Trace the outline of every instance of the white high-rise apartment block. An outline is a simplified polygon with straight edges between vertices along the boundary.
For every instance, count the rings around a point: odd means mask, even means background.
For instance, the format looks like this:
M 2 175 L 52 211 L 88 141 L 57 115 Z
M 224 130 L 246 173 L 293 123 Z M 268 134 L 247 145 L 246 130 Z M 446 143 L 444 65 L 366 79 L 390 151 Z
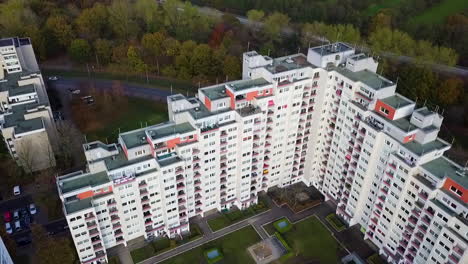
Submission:
M 83 145 L 88 164 L 88 170 L 58 177 L 57 184 L 71 232 L 82 263 L 97 263 L 107 259 L 106 249 L 138 237 L 175 236 L 189 230 L 188 219 L 213 209 L 220 210 L 234 206 L 244 208 L 256 203 L 258 193 L 274 186 L 283 187 L 301 181 L 316 188 L 338 204 L 337 211 L 350 225 L 361 224 L 364 234 L 379 247 L 381 253 L 394 263 L 463 263 L 467 261 L 467 220 L 468 182 L 465 170 L 442 156 L 451 145 L 437 137 L 443 117 L 425 107 L 415 110 L 415 103 L 395 92 L 396 84 L 376 74 L 377 62 L 364 54 L 356 54 L 354 49 L 342 42 L 309 49 L 307 56 L 300 54 L 273 59 L 251 51 L 243 55 L 243 80 L 202 88 L 193 99 L 179 94 L 168 97 L 169 122 L 120 134 L 117 144 L 94 142 Z
M 1 237 L 0 238 L 0 264 L 13 264 L 13 262 L 9 253 Z
M 37 63 L 29 38 L 6 38 L 0 40 L 0 130 L 6 145 L 12 157 L 22 166 L 27 170 L 35 171 L 47 168 L 55 165 L 55 158 L 50 139 L 54 137 L 56 131 L 44 82 Z

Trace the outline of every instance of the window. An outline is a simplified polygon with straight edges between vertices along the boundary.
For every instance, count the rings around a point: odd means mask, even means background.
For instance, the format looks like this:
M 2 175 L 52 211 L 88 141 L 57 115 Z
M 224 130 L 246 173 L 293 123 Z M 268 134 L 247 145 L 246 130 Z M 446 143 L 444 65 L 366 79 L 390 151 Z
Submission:
M 455 187 L 454 186 L 450 186 L 450 190 L 459 196 L 462 196 L 463 192 L 462 194 L 462 191 L 459 190 Z
M 380 107 L 380 112 L 381 112 L 387 115 L 389 114 L 389 110 L 383 107 Z

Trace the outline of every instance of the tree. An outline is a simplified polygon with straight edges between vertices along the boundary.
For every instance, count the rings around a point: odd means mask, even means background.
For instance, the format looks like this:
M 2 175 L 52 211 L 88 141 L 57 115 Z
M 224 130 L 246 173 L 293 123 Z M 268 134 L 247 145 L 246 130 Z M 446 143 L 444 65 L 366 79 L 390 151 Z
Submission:
M 379 30 L 383 28 L 392 28 L 392 19 L 391 15 L 387 14 L 387 12 L 380 12 L 374 16 L 371 20 L 368 29 L 368 33 L 373 32 L 377 30 Z
M 140 30 L 135 20 L 135 13 L 133 8 L 134 6 L 127 0 L 114 0 L 108 8 L 109 16 L 109 23 L 114 34 L 121 40 L 129 41 L 135 38 L 138 34 Z
M 209 28 L 210 23 L 207 17 L 199 13 L 197 8 L 194 7 L 189 1 L 182 3 L 178 0 L 168 0 L 163 3 L 163 8 L 165 15 L 165 24 L 168 29 L 168 31 L 175 35 L 176 38 L 181 41 L 190 39 L 199 40 L 204 40 L 209 33 L 210 27 Z
M 90 61 L 92 53 L 91 48 L 89 44 L 86 40 L 82 39 L 76 39 L 71 42 L 69 49 L 69 54 L 73 61 L 74 61 L 80 64 L 83 64 Z
M 431 69 L 426 66 L 420 65 L 417 66 L 413 65 L 407 65 L 400 68 L 400 80 L 398 84 L 399 88 L 399 92 L 408 97 L 414 100 L 423 101 L 434 101 L 435 91 L 438 84 L 438 77 Z
M 100 37 L 104 37 L 107 27 L 109 14 L 108 16 L 107 7 L 100 3 L 95 3 L 93 7 L 91 8 L 84 9 L 75 21 L 78 33 L 82 37 L 89 40 L 94 40 Z
M 452 105 L 456 103 L 461 99 L 459 98 L 463 98 L 463 82 L 461 79 L 455 78 L 450 78 L 441 82 L 437 89 L 437 101 L 444 106 L 447 106 Z
M 30 175 L 32 175 L 32 174 L 35 169 L 36 157 L 36 153 L 34 152 L 33 143 L 31 139 L 29 138 L 23 138 L 20 143 L 20 144 L 16 146 L 16 152 L 20 166 L 22 166 L 26 173 Z
M 34 242 L 34 259 L 38 261 L 38 263 L 43 264 L 54 264 L 69 263 L 73 263 L 75 257 L 74 250 L 71 246 L 71 241 L 67 238 L 52 238 L 48 236 L 45 230 L 41 225 L 37 224 L 31 224 L 31 232 L 32 238 Z
M 136 17 L 139 17 L 145 23 L 146 32 L 155 32 L 161 28 L 162 23 L 161 18 L 163 17 L 160 11 L 157 1 L 151 0 L 137 0 L 135 7 Z
M 57 139 L 56 137 L 57 145 L 57 149 L 56 153 L 58 158 L 57 163 L 58 167 L 64 169 L 71 168 L 74 164 L 74 154 L 81 153 L 82 147 L 82 143 L 81 139 L 83 138 L 81 134 L 77 129 L 72 122 L 68 121 L 62 121 L 56 123 L 57 131 Z
M 196 75 L 202 75 L 206 77 L 211 75 L 213 71 L 212 65 L 213 66 L 214 65 L 213 54 L 211 48 L 206 44 L 199 44 L 193 51 L 193 56 L 192 54 L 190 62 L 192 69 L 193 67 L 193 74 Z
M 71 44 L 70 43 L 74 37 L 75 34 L 72 27 L 65 16 L 61 15 L 56 15 L 49 17 L 46 22 L 45 26 L 48 31 L 51 32 L 54 37 L 57 41 L 60 46 L 63 47 L 67 47 Z
M 241 66 L 240 62 L 238 58 L 234 56 L 229 56 L 229 55 L 225 57 L 223 68 L 223 72 L 225 76 L 229 76 L 227 77 L 232 80 L 235 79 L 239 78 L 241 74 Z
M 22 36 L 27 30 L 29 26 L 37 25 L 38 20 L 36 15 L 31 9 L 28 1 L 24 0 L 10 0 L 0 4 L 0 31 L 3 36 Z
M 264 26 L 264 33 L 266 34 L 267 38 L 274 41 L 279 40 L 280 37 L 283 29 L 289 26 L 289 23 L 290 19 L 288 16 L 278 12 L 274 12 L 274 13 L 270 15 L 265 19 Z
M 168 39 L 167 37 L 163 43 L 164 53 L 167 56 L 175 56 L 178 54 L 181 47 L 181 45 L 179 41 L 173 38 L 169 37 Z
M 159 57 L 163 56 L 165 50 L 164 43 L 167 38 L 166 34 L 162 32 L 157 32 L 155 33 L 149 33 L 145 34 L 142 38 L 141 43 L 146 54 L 150 56 L 152 60 L 156 64 L 158 71 L 158 75 L 159 73 Z
M 257 31 L 258 31 L 260 27 L 260 23 L 261 23 L 265 15 L 265 14 L 262 10 L 258 10 L 252 9 L 247 12 L 247 18 L 252 21 L 254 22 L 253 28 Z
M 94 50 L 96 58 L 98 65 L 106 65 L 111 62 L 112 52 L 112 42 L 106 39 L 97 39 L 94 43 Z
M 127 57 L 130 69 L 137 73 L 145 73 L 147 70 L 147 66 L 141 58 L 138 51 L 136 47 L 132 46 L 129 46 L 127 53 Z

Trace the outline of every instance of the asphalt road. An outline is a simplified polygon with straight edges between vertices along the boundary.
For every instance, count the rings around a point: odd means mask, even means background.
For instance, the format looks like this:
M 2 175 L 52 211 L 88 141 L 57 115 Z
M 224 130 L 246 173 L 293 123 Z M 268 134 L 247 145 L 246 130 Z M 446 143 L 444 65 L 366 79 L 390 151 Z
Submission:
M 468 77 L 468 68 L 457 66 L 454 67 L 446 65 L 431 63 L 427 63 L 436 72 L 457 75 L 463 77 Z M 229 14 L 216 9 L 208 7 L 200 7 L 196 6 L 200 13 L 210 16 L 220 18 L 225 14 Z M 386 52 L 379 55 L 401 62 L 410 63 L 416 62 L 416 59 L 408 56 L 401 56 L 388 52 Z M 246 17 L 233 14 L 230 14 L 237 18 L 240 23 L 248 27 L 252 27 L 254 26 L 259 27 L 263 27 L 264 22 L 255 22 L 250 20 Z M 291 27 L 287 26 L 282 28 L 282 34 L 286 36 L 296 33 L 296 30 Z M 324 38 L 316 35 L 316 39 L 323 42 Z
M 79 96 L 85 96 L 89 88 L 94 85 L 95 89 L 99 91 L 110 91 L 114 85 L 114 81 L 110 80 L 94 79 L 90 80 L 86 78 L 72 78 L 57 76 L 60 78 L 56 81 L 49 81 L 47 85 L 54 87 L 60 92 L 67 91 L 70 89 L 79 89 L 81 92 Z M 161 100 L 165 101 L 167 96 L 171 95 L 171 92 L 166 90 L 148 86 L 131 83 L 121 82 L 122 88 L 124 95 L 129 96 L 142 98 L 146 99 Z
M 2 213 L 2 218 L 3 216 L 3 212 L 8 211 L 13 211 L 14 209 L 23 208 L 28 208 L 29 204 L 33 203 L 33 201 L 31 195 L 27 194 L 23 195 L 19 197 L 7 200 L 1 201 L 0 204 L 0 213 Z

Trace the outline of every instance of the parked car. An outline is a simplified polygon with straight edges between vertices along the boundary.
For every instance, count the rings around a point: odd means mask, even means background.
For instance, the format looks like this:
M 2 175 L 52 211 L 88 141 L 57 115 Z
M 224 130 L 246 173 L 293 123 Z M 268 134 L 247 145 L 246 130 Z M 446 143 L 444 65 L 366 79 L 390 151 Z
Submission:
M 58 79 L 58 77 L 56 76 L 50 76 L 48 79 L 48 80 L 53 81 L 59 80 Z
M 80 94 L 80 90 L 78 89 L 76 89 L 70 92 L 73 94 Z
M 14 186 L 13 190 L 13 194 L 16 196 L 21 194 L 20 186 Z
M 12 216 L 10 211 L 6 211 L 5 213 L 4 211 L 4 222 L 10 222 L 12 220 Z
M 13 232 L 12 227 L 11 229 L 11 225 L 8 221 L 6 224 L 5 222 L 5 227 L 7 234 L 12 234 Z
M 15 211 L 14 209 L 13 216 L 14 220 L 18 220 L 20 218 L 19 215 L 19 211 L 17 208 Z
M 21 225 L 19 220 L 18 220 L 16 221 L 15 222 L 15 231 L 21 231 L 22 230 Z
M 34 204 L 30 204 L 29 209 L 29 211 L 31 215 L 35 215 L 37 212 L 36 208 Z

